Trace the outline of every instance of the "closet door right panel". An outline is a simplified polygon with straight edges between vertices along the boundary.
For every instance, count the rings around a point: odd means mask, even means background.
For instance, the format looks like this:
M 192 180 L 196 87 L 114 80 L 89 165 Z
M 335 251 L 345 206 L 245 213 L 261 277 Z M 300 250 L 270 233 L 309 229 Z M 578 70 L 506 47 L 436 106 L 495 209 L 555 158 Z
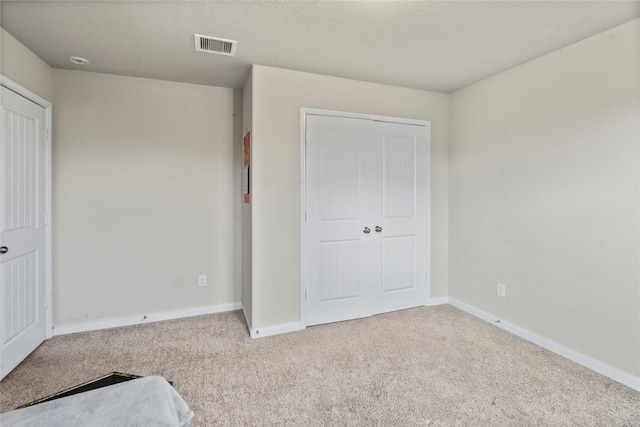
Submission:
M 377 162 L 380 191 L 373 192 L 377 198 L 374 203 L 377 208 L 376 234 L 380 236 L 377 255 L 381 261 L 377 264 L 379 271 L 374 310 L 374 314 L 409 308 L 424 305 L 426 297 L 428 234 L 427 228 L 428 198 L 427 178 L 428 168 L 427 144 L 428 132 L 424 126 L 420 126 L 383 122 L 375 122 Z

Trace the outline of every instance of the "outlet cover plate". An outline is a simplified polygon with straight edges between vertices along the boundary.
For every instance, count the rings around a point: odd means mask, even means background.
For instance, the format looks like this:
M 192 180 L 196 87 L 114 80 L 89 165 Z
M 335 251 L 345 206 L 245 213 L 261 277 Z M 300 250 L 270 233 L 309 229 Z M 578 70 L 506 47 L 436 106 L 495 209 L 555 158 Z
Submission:
M 497 283 L 497 288 L 496 288 L 498 296 L 504 298 L 506 297 L 506 285 L 501 283 Z

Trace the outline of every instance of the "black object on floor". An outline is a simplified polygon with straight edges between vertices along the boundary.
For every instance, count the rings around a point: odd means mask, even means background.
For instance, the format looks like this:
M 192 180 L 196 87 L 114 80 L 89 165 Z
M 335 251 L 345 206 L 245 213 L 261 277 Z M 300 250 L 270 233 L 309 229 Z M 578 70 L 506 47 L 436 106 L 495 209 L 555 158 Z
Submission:
M 141 378 L 141 376 L 117 372 L 113 372 L 106 375 L 76 386 L 70 388 L 46 397 L 38 399 L 34 401 L 18 407 L 15 409 L 21 409 L 41 403 L 69 396 L 87 391 L 96 389 L 120 383 L 139 378 Z M 172 386 L 174 384 L 169 381 Z

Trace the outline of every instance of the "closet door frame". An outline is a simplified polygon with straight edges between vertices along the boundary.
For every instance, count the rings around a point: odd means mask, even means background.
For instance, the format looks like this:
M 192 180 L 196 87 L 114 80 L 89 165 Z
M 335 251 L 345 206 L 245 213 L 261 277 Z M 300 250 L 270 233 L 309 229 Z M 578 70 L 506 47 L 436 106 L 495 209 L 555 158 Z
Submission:
M 306 306 L 306 293 L 308 282 L 306 227 L 306 138 L 306 117 L 312 115 L 342 117 L 412 125 L 425 126 L 427 130 L 426 153 L 426 183 L 427 195 L 426 199 L 427 213 L 425 217 L 426 225 L 427 251 L 425 263 L 427 273 L 425 291 L 423 298 L 423 305 L 427 305 L 430 297 L 430 284 L 431 232 L 431 194 L 430 121 L 349 112 L 302 107 L 300 111 L 300 184 L 300 234 L 301 238 L 300 245 L 301 256 L 300 261 L 301 280 L 300 329 L 305 329 L 307 325 Z

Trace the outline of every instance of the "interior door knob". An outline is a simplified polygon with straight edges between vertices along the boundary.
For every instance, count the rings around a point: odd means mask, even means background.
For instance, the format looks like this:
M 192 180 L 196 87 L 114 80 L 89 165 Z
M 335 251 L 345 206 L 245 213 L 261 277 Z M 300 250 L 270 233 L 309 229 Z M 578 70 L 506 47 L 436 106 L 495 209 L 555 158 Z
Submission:
M 380 233 L 382 230 L 383 229 L 379 226 L 376 226 L 375 229 L 376 232 Z
M 0 249 L 0 254 L 4 254 L 8 252 L 8 247 L 4 246 L 1 246 Z
M 363 231 L 365 234 L 369 234 L 371 230 L 369 229 L 371 228 L 365 227 L 364 227 Z

